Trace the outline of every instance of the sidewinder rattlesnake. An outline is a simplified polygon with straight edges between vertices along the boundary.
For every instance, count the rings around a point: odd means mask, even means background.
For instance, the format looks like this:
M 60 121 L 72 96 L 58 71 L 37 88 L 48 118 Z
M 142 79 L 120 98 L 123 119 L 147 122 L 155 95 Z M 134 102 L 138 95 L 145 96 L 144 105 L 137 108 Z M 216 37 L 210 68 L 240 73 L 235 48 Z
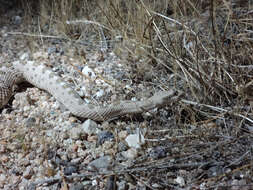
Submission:
M 173 98 L 175 94 L 175 90 L 164 91 L 158 92 L 153 96 L 147 99 L 140 101 L 122 101 L 116 104 L 111 104 L 107 106 L 97 106 L 85 103 L 77 93 L 57 75 L 51 70 L 44 65 L 36 63 L 32 61 L 27 61 L 25 64 L 19 61 L 13 63 L 14 70 L 9 70 L 0 80 L 0 108 L 7 104 L 9 100 L 14 93 L 13 90 L 16 85 L 25 80 L 35 86 L 48 92 L 56 98 L 60 102 L 68 108 L 71 113 L 76 116 L 84 118 L 88 118 L 97 121 L 102 121 L 114 118 L 120 116 L 128 114 L 134 114 L 139 113 L 153 109 L 153 108 L 166 106 Z

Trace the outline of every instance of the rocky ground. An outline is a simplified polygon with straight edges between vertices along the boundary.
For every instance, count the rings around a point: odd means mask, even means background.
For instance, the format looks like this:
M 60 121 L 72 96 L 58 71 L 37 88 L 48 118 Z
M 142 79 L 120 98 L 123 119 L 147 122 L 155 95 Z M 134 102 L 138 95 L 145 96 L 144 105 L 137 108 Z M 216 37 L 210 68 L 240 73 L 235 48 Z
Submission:
M 180 103 L 136 116 L 119 117 L 114 120 L 100 123 L 75 117 L 50 94 L 30 85 L 29 87 L 20 89 L 6 107 L 1 110 L 0 123 L 0 189 L 60 189 L 64 190 L 93 189 L 232 189 L 252 189 L 252 144 L 253 140 L 250 134 L 250 126 L 246 129 L 235 126 L 232 118 L 200 122 L 195 125 L 179 125 L 181 119 L 187 117 L 180 107 Z M 14 11 L 6 13 L 0 25 L 0 55 L 1 71 L 4 72 L 13 61 L 22 60 L 32 60 L 45 64 L 71 85 L 87 103 L 102 105 L 121 100 L 136 100 L 148 97 L 156 91 L 166 89 L 170 76 L 157 68 L 154 73 L 139 73 L 134 67 L 141 67 L 142 61 L 133 63 L 118 58 L 111 47 L 102 52 L 97 34 L 88 34 L 84 44 L 69 41 L 56 37 L 48 38 L 32 37 L 25 33 L 27 27 L 24 23 L 22 15 Z M 114 46 L 121 42 L 116 41 Z

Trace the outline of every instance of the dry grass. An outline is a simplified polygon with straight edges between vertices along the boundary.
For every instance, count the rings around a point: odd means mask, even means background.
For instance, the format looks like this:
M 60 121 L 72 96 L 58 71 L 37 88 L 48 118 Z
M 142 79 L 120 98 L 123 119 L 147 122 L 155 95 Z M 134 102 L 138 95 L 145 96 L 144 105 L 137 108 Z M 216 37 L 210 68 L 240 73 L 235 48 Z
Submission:
M 197 103 L 201 103 L 216 107 L 224 108 L 229 107 L 237 113 L 248 117 L 248 114 L 239 109 L 234 110 L 234 107 L 245 105 L 245 99 L 249 99 L 252 76 L 252 5 L 249 1 L 238 0 L 236 1 L 214 0 L 206 1 L 181 0 L 175 1 L 170 0 L 152 1 L 132 1 L 126 2 L 122 0 L 96 1 L 81 1 L 77 0 L 67 1 L 53 0 L 55 1 L 41 1 L 38 8 L 39 12 L 39 28 L 40 32 L 47 33 L 54 32 L 61 36 L 72 40 L 81 39 L 87 32 L 94 31 L 99 34 L 102 28 L 103 33 L 107 38 L 114 39 L 115 36 L 122 36 L 124 40 L 122 44 L 114 49 L 117 54 L 131 62 L 141 61 L 142 67 L 137 67 L 141 70 L 145 67 L 155 68 L 162 65 L 159 69 L 164 69 L 169 75 L 174 74 L 173 80 L 174 84 L 173 88 L 179 89 L 184 91 L 187 99 Z M 205 116 L 216 114 L 220 114 L 220 112 L 216 113 L 211 108 L 204 107 Z M 33 1 L 28 1 L 32 6 L 28 6 L 23 2 L 24 7 L 32 7 Z M 27 8 L 28 12 L 31 13 L 31 9 Z M 66 24 L 68 20 L 70 24 Z

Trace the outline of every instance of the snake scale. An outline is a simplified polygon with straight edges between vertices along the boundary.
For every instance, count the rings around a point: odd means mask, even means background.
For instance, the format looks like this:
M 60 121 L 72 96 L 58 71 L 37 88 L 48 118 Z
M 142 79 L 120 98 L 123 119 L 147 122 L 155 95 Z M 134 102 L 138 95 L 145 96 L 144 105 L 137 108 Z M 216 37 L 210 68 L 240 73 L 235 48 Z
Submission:
M 91 119 L 97 121 L 102 121 L 112 119 L 116 117 L 121 116 L 128 114 L 135 114 L 150 110 L 154 108 L 157 108 L 165 106 L 171 101 L 171 99 L 175 94 L 175 90 L 163 91 L 156 93 L 151 97 L 147 99 L 140 101 L 123 101 L 105 106 L 97 106 L 90 104 L 85 103 L 79 95 L 60 77 L 47 67 L 45 65 L 36 63 L 33 61 L 29 61 L 25 62 L 15 61 L 13 65 L 14 70 L 10 70 L 5 73 L 0 79 L 0 108 L 7 104 L 9 100 L 14 94 L 14 87 L 23 81 L 27 81 L 33 85 L 48 92 L 53 96 L 67 108 L 74 115 L 79 117 Z

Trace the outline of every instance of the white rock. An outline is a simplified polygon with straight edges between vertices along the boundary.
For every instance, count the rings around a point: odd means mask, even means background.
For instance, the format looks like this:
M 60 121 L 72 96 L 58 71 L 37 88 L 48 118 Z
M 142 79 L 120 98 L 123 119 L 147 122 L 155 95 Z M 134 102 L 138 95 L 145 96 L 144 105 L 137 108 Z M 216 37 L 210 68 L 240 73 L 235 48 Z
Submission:
M 24 106 L 23 110 L 26 112 L 30 110 L 31 107 L 29 106 Z
M 95 96 L 98 97 L 98 98 L 103 96 L 104 95 L 104 91 L 101 89 L 97 92 L 96 92 Z
M 109 156 L 103 156 L 95 160 L 93 160 L 93 161 L 89 163 L 87 168 L 89 169 L 93 169 L 95 168 L 99 170 L 100 169 L 106 169 L 110 167 L 112 163 L 112 158 Z
M 97 180 L 95 179 L 96 180 L 92 180 L 92 186 L 97 186 L 98 184 Z
M 124 131 L 120 131 L 118 134 L 119 139 L 123 140 L 127 137 L 128 133 L 126 130 L 122 130 Z
M 14 16 L 13 15 L 12 20 L 13 24 L 17 25 L 21 24 L 22 18 L 18 15 Z
M 92 69 L 87 66 L 86 66 L 82 69 L 82 73 L 86 76 L 92 78 L 90 79 L 95 79 L 96 77 L 96 76 Z
M 78 92 L 79 96 L 83 97 L 87 95 L 88 97 L 87 88 L 86 86 L 82 86 L 77 92 Z
M 119 42 L 123 41 L 123 36 L 119 35 L 117 35 L 116 37 L 115 35 L 115 40 L 117 41 L 121 41 Z
M 42 58 L 46 59 L 48 57 L 48 53 L 43 51 L 37 51 L 39 52 L 35 52 L 33 55 L 34 60 L 35 59 Z
M 75 127 L 71 129 L 69 134 L 71 139 L 76 140 L 77 140 L 81 137 L 82 131 L 82 129 L 77 127 Z
M 27 53 L 25 53 L 20 56 L 20 60 L 25 60 L 29 58 L 29 54 Z
M 185 186 L 185 181 L 183 177 L 179 176 L 175 179 L 175 183 L 176 181 L 181 187 Z
M 95 134 L 100 131 L 98 129 L 97 127 L 98 127 L 97 123 L 92 120 L 88 119 L 82 124 L 82 125 L 81 127 L 83 131 L 84 132 L 90 135 L 93 134 Z
M 132 148 L 129 149 L 129 150 L 122 152 L 122 154 L 125 158 L 130 159 L 135 159 L 137 157 L 138 153 L 136 149 Z
M 1 183 L 5 181 L 6 180 L 6 176 L 4 174 L 0 174 L 0 181 Z
M 132 135 L 128 135 L 125 140 L 127 143 L 129 147 L 135 148 L 137 149 L 141 147 L 141 145 L 145 144 L 145 139 L 143 135 L 141 134 L 130 134 Z
M 34 173 L 33 169 L 32 169 L 30 165 L 29 168 L 28 166 L 23 174 L 23 177 L 27 179 L 30 179 Z

